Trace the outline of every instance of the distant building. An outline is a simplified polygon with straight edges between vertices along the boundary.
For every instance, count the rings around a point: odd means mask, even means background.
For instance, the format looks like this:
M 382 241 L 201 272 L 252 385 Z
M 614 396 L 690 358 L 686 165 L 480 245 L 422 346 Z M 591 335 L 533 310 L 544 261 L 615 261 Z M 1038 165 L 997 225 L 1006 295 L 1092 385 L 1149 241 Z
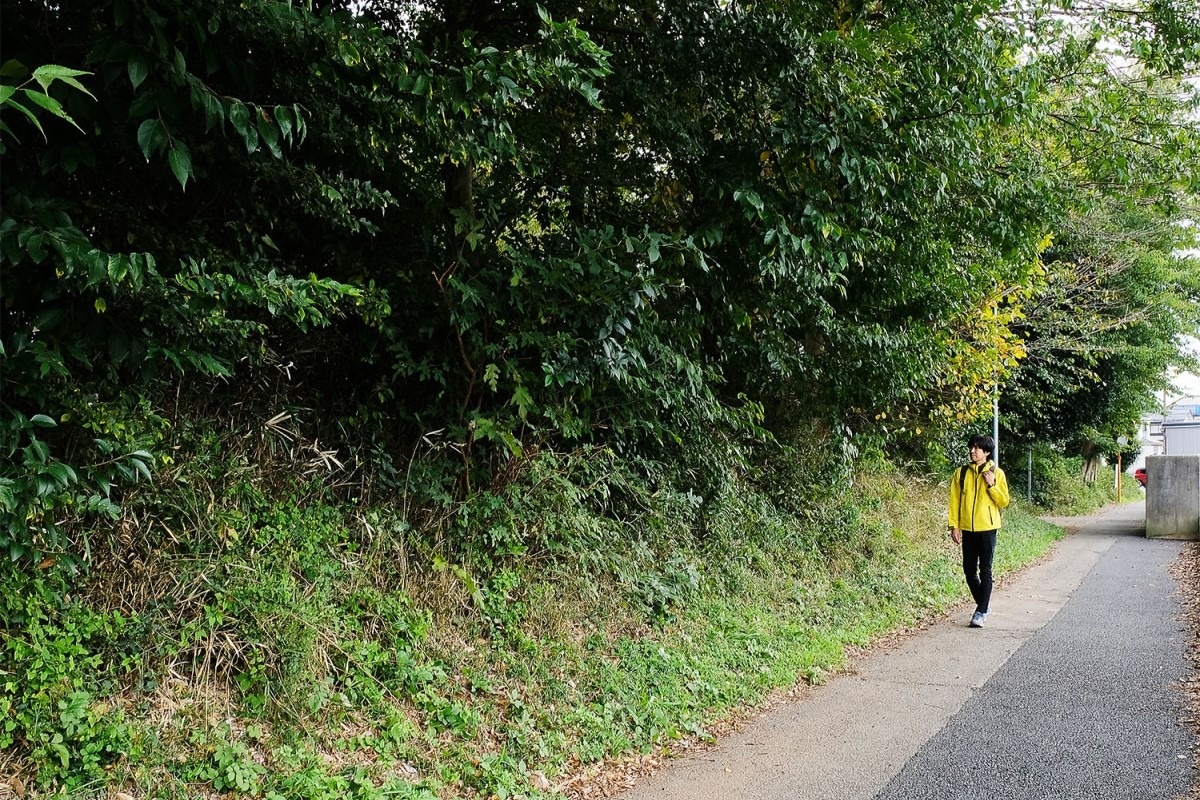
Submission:
M 1145 465 L 1145 457 L 1155 455 L 1162 455 L 1164 451 L 1163 425 L 1165 418 L 1163 414 L 1147 414 L 1142 417 L 1139 433 L 1141 452 L 1134 464 L 1129 465 L 1131 470 Z
M 1200 455 L 1200 398 L 1187 397 L 1181 399 L 1171 406 L 1161 424 L 1163 445 L 1162 455 Z

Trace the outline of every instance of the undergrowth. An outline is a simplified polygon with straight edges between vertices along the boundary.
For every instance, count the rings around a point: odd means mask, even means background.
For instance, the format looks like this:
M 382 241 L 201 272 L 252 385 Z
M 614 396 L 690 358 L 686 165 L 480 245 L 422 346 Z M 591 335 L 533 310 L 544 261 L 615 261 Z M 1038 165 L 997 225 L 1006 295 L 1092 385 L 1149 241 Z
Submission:
M 707 737 L 712 726 L 800 682 L 819 683 L 845 663 L 847 651 L 964 601 L 957 555 L 944 535 L 946 481 L 914 478 L 878 461 L 801 502 L 779 503 L 782 486 L 740 481 L 706 499 L 645 478 L 608 452 L 534 455 L 505 483 L 458 506 L 433 511 L 345 496 L 304 475 L 269 481 L 216 438 L 199 437 L 196 456 L 176 465 L 176 490 L 130 503 L 142 528 L 114 536 L 85 579 L 49 570 L 4 574 L 0 773 L 13 775 L 33 796 L 108 797 L 114 791 L 164 799 L 222 795 L 273 799 L 548 797 L 603 760 L 662 748 L 686 737 Z M 996 566 L 1002 574 L 1041 556 L 1059 532 L 1016 507 L 1007 513 Z
M 1131 474 L 1122 476 L 1120 496 L 1117 495 L 1115 475 L 1111 466 L 1099 468 L 1095 481 L 1083 481 L 1084 461 L 1079 457 L 1069 457 L 1049 448 L 1037 447 L 1030 462 L 1020 462 L 1009 469 L 1008 480 L 1015 493 L 1049 514 L 1067 516 L 1090 514 L 1113 502 L 1129 502 L 1144 499 L 1144 492 Z

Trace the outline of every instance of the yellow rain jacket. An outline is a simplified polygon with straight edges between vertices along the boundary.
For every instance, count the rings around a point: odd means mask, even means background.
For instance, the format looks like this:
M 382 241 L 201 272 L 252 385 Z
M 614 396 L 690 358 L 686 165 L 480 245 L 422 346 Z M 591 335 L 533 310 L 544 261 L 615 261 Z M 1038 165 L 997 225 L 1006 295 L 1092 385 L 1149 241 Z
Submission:
M 952 478 L 948 511 L 948 527 L 968 531 L 989 531 L 999 529 L 1002 525 L 1001 510 L 1010 504 L 1011 498 L 1004 472 L 990 460 L 981 465 L 968 464 L 958 469 Z M 994 469 L 996 480 L 994 486 L 989 488 L 982 474 Z

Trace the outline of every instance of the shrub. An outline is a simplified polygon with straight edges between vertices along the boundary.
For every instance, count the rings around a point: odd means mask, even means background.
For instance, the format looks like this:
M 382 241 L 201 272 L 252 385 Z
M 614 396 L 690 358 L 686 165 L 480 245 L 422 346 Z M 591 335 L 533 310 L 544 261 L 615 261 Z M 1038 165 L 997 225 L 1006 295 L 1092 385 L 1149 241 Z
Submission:
M 138 622 L 119 613 L 105 614 L 92 611 L 75 599 L 68 599 L 60 577 L 52 573 L 31 578 L 15 571 L 6 576 L 0 589 L 4 642 L 0 657 L 0 716 L 5 720 L 0 728 L 0 751 L 11 752 L 34 767 L 36 783 L 71 788 L 105 776 L 105 769 L 130 751 L 131 734 L 121 711 L 100 699 L 112 693 L 115 683 L 135 656 L 123 647 L 128 630 Z

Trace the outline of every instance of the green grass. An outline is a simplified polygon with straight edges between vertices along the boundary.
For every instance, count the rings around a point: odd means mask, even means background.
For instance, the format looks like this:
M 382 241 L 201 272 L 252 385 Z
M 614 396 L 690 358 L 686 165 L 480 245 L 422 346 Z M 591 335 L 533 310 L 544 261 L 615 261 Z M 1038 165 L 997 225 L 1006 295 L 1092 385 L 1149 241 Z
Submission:
M 254 520 L 237 539 L 202 552 L 162 553 L 146 567 L 156 589 L 122 597 L 117 575 L 96 575 L 64 605 L 26 579 L 6 608 L 0 701 L 11 720 L 0 772 L 18 772 L 37 796 L 106 797 L 113 792 L 178 799 L 215 791 L 241 797 L 317 799 L 537 797 L 543 779 L 551 785 L 611 759 L 656 751 L 686 737 L 698 737 L 799 683 L 820 683 L 845 665 L 848 652 L 967 600 L 956 551 L 943 532 L 946 485 L 878 470 L 796 512 L 784 512 L 751 485 L 712 500 L 701 521 L 685 497 L 648 494 L 638 525 L 618 526 L 557 494 L 521 494 L 510 528 L 490 530 L 512 546 L 509 557 L 470 560 L 470 551 L 439 549 L 384 508 L 374 509 L 368 531 L 356 508 L 259 498 L 237 512 Z M 1006 513 L 996 563 L 1000 575 L 1040 558 L 1062 532 L 1016 507 Z M 557 555 L 537 541 L 572 543 Z

